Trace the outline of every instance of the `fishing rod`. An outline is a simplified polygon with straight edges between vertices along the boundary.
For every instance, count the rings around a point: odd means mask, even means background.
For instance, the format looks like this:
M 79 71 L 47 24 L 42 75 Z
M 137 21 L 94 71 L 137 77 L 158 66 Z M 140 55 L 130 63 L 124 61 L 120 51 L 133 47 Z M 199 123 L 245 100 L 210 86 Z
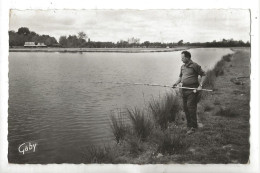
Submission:
M 136 83 L 137 85 L 141 85 L 154 86 L 158 86 L 172 88 L 188 89 L 191 90 L 197 90 L 197 88 L 186 87 L 174 86 L 174 87 L 169 85 L 165 85 L 155 84 L 146 84 Z M 202 89 L 200 90 L 205 91 L 211 92 L 214 90 L 206 89 Z
M 184 87 L 180 87 L 176 86 L 177 87 L 171 87 L 174 88 L 179 88 L 184 89 L 197 90 L 197 88 Z M 212 92 L 214 90 L 206 89 L 202 89 L 200 90 L 205 91 Z
M 174 86 L 175 87 L 168 85 L 153 84 L 143 83 L 134 83 L 120 82 L 116 82 L 113 84 L 120 84 L 135 85 L 139 85 L 154 86 L 164 87 L 171 88 L 177 88 L 184 89 L 193 90 L 197 90 L 197 88 L 186 87 Z M 200 90 L 205 91 L 211 92 L 214 90 L 206 89 L 202 89 Z M 99 83 L 104 83 L 102 82 L 96 82 Z M 114 82 L 110 82 L 108 83 L 113 83 Z M 109 82 L 105 82 L 107 83 Z

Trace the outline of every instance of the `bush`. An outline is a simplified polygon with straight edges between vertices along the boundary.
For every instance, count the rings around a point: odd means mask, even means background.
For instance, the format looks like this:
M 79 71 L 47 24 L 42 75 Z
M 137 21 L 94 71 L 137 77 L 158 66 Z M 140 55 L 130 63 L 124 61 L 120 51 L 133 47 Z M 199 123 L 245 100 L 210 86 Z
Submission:
M 168 93 L 160 100 L 156 100 L 155 102 L 154 98 L 149 104 L 149 109 L 154 119 L 156 124 L 160 126 L 162 129 L 166 129 L 168 127 L 168 123 L 170 122 L 174 122 L 177 115 L 181 109 L 180 102 L 177 95 L 173 95 L 172 93 Z
M 232 54 L 230 54 L 223 56 L 223 58 L 222 59 L 227 62 L 230 62 L 231 60 Z
M 86 153 L 86 162 L 89 163 L 114 163 L 116 158 L 117 158 L 117 154 L 116 149 L 109 146 L 94 146 L 92 145 L 88 147 Z
M 132 109 L 127 109 L 129 119 L 130 119 L 133 130 L 133 133 L 136 134 L 139 139 L 143 141 L 150 135 L 153 128 L 153 125 L 151 121 L 148 116 L 149 115 L 145 115 L 144 111 L 142 111 L 136 108 Z
M 217 111 L 215 115 L 217 116 L 232 117 L 236 117 L 237 115 L 237 113 L 233 110 L 230 109 L 232 108 L 222 108 L 222 107 L 218 110 L 220 111 Z
M 111 124 L 111 126 L 112 132 L 114 136 L 117 143 L 118 143 L 124 139 L 128 131 L 128 127 L 126 123 L 122 114 L 122 112 L 120 112 L 116 115 L 111 114 L 110 116 Z
M 136 156 L 141 152 L 144 150 L 142 140 L 134 134 L 132 134 L 128 136 L 126 140 L 127 144 L 127 148 L 129 152 L 135 156 Z

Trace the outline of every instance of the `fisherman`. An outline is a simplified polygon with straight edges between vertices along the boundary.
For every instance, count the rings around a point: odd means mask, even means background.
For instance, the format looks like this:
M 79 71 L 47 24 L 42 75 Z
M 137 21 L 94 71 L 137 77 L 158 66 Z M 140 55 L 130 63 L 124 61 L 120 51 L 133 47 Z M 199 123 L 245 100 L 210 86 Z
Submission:
M 202 69 L 201 66 L 191 60 L 191 56 L 190 52 L 184 50 L 181 54 L 181 58 L 183 63 L 184 63 L 181 67 L 179 78 L 174 84 L 173 87 L 177 87 L 177 86 L 181 87 L 185 87 L 196 88 L 196 90 L 182 89 L 183 107 L 186 116 L 187 124 L 187 134 L 191 134 L 195 132 L 198 127 L 197 120 L 197 104 L 199 100 L 200 94 L 200 93 L 202 89 L 206 74 L 205 73 Z M 200 75 L 201 79 L 199 82 L 198 76 Z

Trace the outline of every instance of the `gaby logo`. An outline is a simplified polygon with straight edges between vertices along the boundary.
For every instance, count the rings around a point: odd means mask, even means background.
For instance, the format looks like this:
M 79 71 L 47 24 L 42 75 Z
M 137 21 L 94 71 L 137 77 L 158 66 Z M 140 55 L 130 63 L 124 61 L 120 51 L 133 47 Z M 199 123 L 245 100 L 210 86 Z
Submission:
M 24 143 L 20 145 L 19 145 L 18 149 L 19 153 L 23 154 L 23 155 L 27 153 L 35 152 L 36 150 L 36 146 L 38 145 L 37 142 L 28 142 Z

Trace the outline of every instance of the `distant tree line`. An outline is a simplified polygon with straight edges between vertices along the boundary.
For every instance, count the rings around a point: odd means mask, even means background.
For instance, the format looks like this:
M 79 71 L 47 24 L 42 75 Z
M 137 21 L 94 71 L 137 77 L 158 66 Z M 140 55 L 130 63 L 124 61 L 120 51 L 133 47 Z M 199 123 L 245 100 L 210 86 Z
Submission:
M 223 39 L 220 41 L 206 42 L 202 43 L 198 42 L 194 43 L 186 42 L 185 44 L 183 40 L 176 42 L 166 43 L 156 42 L 152 42 L 146 41 L 139 44 L 139 39 L 132 38 L 127 40 L 128 41 L 121 40 L 115 43 L 113 42 L 89 41 L 91 40 L 88 37 L 84 32 L 80 32 L 76 35 L 62 36 L 59 39 L 59 45 L 55 38 L 48 35 L 40 35 L 32 31 L 25 27 L 20 27 L 17 32 L 13 31 L 9 31 L 9 46 L 23 46 L 25 42 L 30 42 L 43 43 L 49 47 L 54 46 L 58 46 L 68 48 L 79 48 L 77 47 L 85 48 L 83 47 L 90 48 L 139 48 L 137 47 L 144 48 L 170 48 L 182 46 L 186 46 L 209 47 L 249 47 L 251 42 L 246 42 L 246 43 L 241 40 L 237 41 L 232 39 Z M 138 41 L 132 41 L 137 39 Z
M 17 32 L 13 31 L 9 31 L 9 45 L 10 47 L 15 46 L 24 46 L 24 43 L 27 42 L 43 43 L 48 46 L 52 46 L 59 43 L 57 41 L 55 38 L 48 35 L 40 35 L 33 31 L 30 31 L 29 28 L 25 27 L 20 27 Z
M 87 35 L 83 32 L 79 32 L 77 36 L 75 35 L 69 35 L 68 37 L 66 36 L 61 36 L 59 39 L 59 44 L 63 47 L 86 47 L 88 46 L 88 42 L 86 41 L 87 37 Z
M 121 40 L 115 43 L 113 42 L 89 41 L 91 40 L 86 41 L 85 39 L 75 35 L 71 36 L 71 35 L 67 37 L 65 36 L 61 36 L 59 40 L 60 45 L 63 47 L 77 47 L 98 48 L 170 48 L 182 46 L 187 46 L 208 47 L 249 47 L 251 43 L 247 42 L 246 43 L 241 40 L 238 41 L 231 39 L 228 40 L 224 39 L 220 41 L 207 42 L 201 43 L 200 42 L 192 43 L 189 42 L 185 43 L 181 40 L 175 43 L 175 42 L 170 43 L 152 42 L 147 41 L 140 43 L 131 43 L 127 41 Z
M 249 41 L 246 42 L 246 43 L 241 40 L 237 41 L 232 39 L 221 39 L 223 40 L 219 41 L 214 40 L 213 42 L 195 43 L 186 43 L 186 45 L 196 46 L 207 47 L 250 47 L 251 45 Z

